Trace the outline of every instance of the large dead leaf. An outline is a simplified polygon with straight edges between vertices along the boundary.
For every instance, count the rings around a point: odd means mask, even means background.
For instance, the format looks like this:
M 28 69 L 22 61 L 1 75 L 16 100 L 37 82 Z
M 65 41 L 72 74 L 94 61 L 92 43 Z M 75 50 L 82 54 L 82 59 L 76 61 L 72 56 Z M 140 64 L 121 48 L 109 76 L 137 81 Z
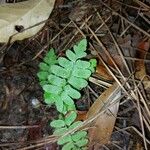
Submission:
M 87 117 L 88 119 L 93 117 L 98 113 L 102 111 L 107 108 L 108 108 L 107 111 L 106 111 L 99 116 L 99 117 L 90 125 L 94 127 L 90 129 L 89 134 L 90 146 L 96 143 L 103 144 L 109 143 L 108 142 L 110 138 L 114 127 L 114 126 L 116 119 L 117 114 L 119 106 L 119 101 L 115 104 L 109 107 L 107 106 L 110 105 L 119 98 L 121 97 L 121 91 L 119 85 L 116 83 L 114 83 L 114 84 L 101 94 L 97 100 L 94 103 L 89 110 L 88 114 L 87 112 Z
M 48 19 L 49 16 L 53 8 L 55 1 L 56 0 L 28 0 L 28 1 L 17 3 L 8 4 L 0 5 L 0 42 L 8 42 L 9 38 L 13 35 L 15 34 L 17 35 L 13 36 L 11 41 L 22 40 L 26 38 L 30 37 L 34 35 L 43 27 L 44 23 L 42 24 L 19 33 L 18 32 L 16 29 L 17 27 L 19 28 L 20 27 L 25 29 L 30 27 L 47 19 Z

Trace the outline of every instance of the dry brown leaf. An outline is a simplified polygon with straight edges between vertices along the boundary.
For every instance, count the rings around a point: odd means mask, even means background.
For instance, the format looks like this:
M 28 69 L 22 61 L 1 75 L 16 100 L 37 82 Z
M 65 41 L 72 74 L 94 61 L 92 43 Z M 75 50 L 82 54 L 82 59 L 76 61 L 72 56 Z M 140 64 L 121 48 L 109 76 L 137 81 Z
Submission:
M 19 30 L 26 29 L 47 19 L 48 19 L 49 16 L 53 8 L 55 1 L 56 0 L 28 0 L 28 1 L 17 3 L 0 5 L 0 42 L 4 43 L 7 42 L 12 35 L 16 34 L 17 35 L 13 36 L 11 42 L 18 40 L 22 40 L 26 38 L 28 38 L 36 34 L 44 25 L 44 23 L 37 26 L 24 31 L 19 33 L 17 30 Z
M 144 88 L 146 89 L 150 87 L 150 81 L 148 77 L 146 77 L 147 73 L 146 74 L 146 69 L 145 65 L 144 60 L 140 60 L 142 61 L 137 61 L 135 62 L 135 66 L 137 71 L 136 71 L 135 75 L 137 79 L 142 80 L 143 78 L 144 77 L 145 77 L 143 81 Z M 138 46 L 139 50 L 140 49 L 144 51 L 142 53 L 141 51 L 139 55 L 141 59 L 144 59 L 146 55 L 148 50 L 149 50 L 150 46 L 150 40 L 147 42 L 143 42 L 145 41 L 140 42 Z
M 77 111 L 77 116 L 76 121 L 82 121 L 86 120 L 87 111 Z
M 143 80 L 141 79 L 146 75 L 146 71 L 145 64 L 143 60 L 135 62 L 136 70 L 137 70 L 135 75 L 137 79 Z M 142 42 L 144 41 L 140 42 L 138 48 L 144 51 L 142 53 L 141 51 L 139 55 L 141 59 L 144 59 L 148 50 L 149 50 L 150 44 L 150 42 Z
M 116 120 L 116 116 L 118 111 L 119 105 L 119 100 L 116 104 L 108 108 L 110 109 L 106 111 L 91 124 L 91 126 L 95 126 L 89 130 L 89 140 L 90 140 L 89 144 L 91 147 L 94 143 L 105 144 L 109 142 L 114 126 Z M 98 113 L 107 108 L 107 105 L 110 104 L 115 101 L 121 96 L 121 92 L 120 88 L 117 83 L 114 83 L 114 84 L 101 94 L 97 100 L 94 103 L 89 110 L 87 114 L 87 117 L 88 119 L 93 117 Z
M 102 64 L 98 64 L 96 68 L 96 73 L 100 75 L 99 76 L 106 80 L 112 80 L 110 81 L 114 80 L 112 76 L 111 76 L 107 70 Z

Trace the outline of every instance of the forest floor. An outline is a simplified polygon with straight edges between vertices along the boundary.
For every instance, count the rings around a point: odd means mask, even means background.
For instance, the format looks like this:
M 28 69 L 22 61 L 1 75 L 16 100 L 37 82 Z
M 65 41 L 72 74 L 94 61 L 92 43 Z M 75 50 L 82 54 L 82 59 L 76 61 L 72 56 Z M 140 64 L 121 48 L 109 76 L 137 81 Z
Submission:
M 87 113 L 95 113 L 90 110 L 93 103 L 97 101 L 104 91 L 109 95 L 111 91 L 106 91 L 115 83 L 122 85 L 121 90 L 122 96 L 113 111 L 114 115 L 113 119 L 109 120 L 109 117 L 104 119 L 100 118 L 98 124 L 95 120 L 95 124 L 99 127 L 99 132 L 94 132 L 96 135 L 89 134 L 90 143 L 89 150 L 103 150 L 107 149 L 114 150 L 126 149 L 139 150 L 150 149 L 150 84 L 149 80 L 150 70 L 150 4 L 148 1 L 142 2 L 138 0 L 132 1 L 104 0 L 106 1 L 97 0 L 93 1 L 87 0 L 76 1 L 70 0 L 58 0 L 50 17 L 47 21 L 43 29 L 35 36 L 22 41 L 18 41 L 4 47 L 1 43 L 0 52 L 3 48 L 4 54 L 0 59 L 0 150 L 32 149 L 55 150 L 60 148 L 55 142 L 51 142 L 51 137 L 53 129 L 50 126 L 50 121 L 57 117 L 58 114 L 54 106 L 49 107 L 44 101 L 42 89 L 37 78 L 38 66 L 42 59 L 50 48 L 54 48 L 58 56 L 64 55 L 65 50 L 71 47 L 81 39 L 86 37 L 89 42 L 87 59 L 92 58 L 96 58 L 98 62 L 96 71 L 90 79 L 88 86 L 81 91 L 82 97 L 76 101 L 76 105 L 80 120 L 86 121 Z M 99 104 L 95 111 L 101 113 Z M 109 124 L 108 128 L 107 131 L 103 128 Z M 101 142 L 103 137 L 107 138 Z M 50 141 L 45 141 L 48 137 Z M 102 122 L 103 126 L 99 126 Z

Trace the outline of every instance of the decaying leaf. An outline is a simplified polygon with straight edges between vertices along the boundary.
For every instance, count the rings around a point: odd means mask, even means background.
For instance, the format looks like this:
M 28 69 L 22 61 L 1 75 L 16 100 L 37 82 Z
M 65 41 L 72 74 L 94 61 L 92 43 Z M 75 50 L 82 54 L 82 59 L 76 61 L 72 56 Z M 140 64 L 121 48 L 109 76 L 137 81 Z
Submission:
M 136 78 L 141 80 L 146 74 L 146 70 L 144 61 L 143 60 L 135 62 L 136 67 L 137 71 L 136 74 Z M 141 52 L 140 50 L 140 55 L 139 55 L 141 59 L 144 59 L 148 50 L 149 50 L 150 44 L 150 42 L 143 42 L 143 41 L 139 43 L 138 48 L 142 50 Z
M 77 114 L 76 122 L 77 121 L 85 121 L 86 119 L 87 111 L 79 111 L 78 109 Z
M 11 42 L 18 40 L 22 40 L 26 38 L 28 38 L 36 34 L 44 25 L 44 23 L 29 29 L 24 31 L 25 32 L 20 32 L 24 29 L 26 29 L 47 19 L 48 19 L 49 16 L 53 8 L 55 1 L 56 0 L 29 0 L 27 1 L 18 3 L 6 4 L 0 5 L 0 42 L 5 43 L 3 42 L 8 42 L 9 38 L 12 36 Z
M 106 80 L 112 81 L 113 79 L 113 78 L 109 73 L 105 67 L 101 64 L 98 64 L 96 68 L 96 73 L 100 75 L 100 77 L 101 77 Z
M 143 82 L 145 89 L 149 88 L 150 86 L 150 80 L 146 77 L 145 76 L 147 75 L 146 70 L 146 66 L 144 60 L 140 60 L 142 61 L 137 61 L 135 62 L 135 66 L 137 71 L 136 71 L 135 75 L 137 79 L 142 80 L 143 78 L 144 77 L 145 77 L 143 81 Z M 145 59 L 147 53 L 150 47 L 150 40 L 147 42 L 145 42 L 143 41 L 139 43 L 138 48 L 142 50 L 139 55 L 141 59 Z
M 115 104 L 110 107 L 107 106 L 117 100 L 121 96 L 121 92 L 120 88 L 117 83 L 114 83 L 114 84 L 101 94 L 97 100 L 94 103 L 89 110 L 88 114 L 87 112 L 87 117 L 88 119 L 94 117 L 97 113 L 101 112 L 101 111 L 108 107 L 107 112 L 106 111 L 91 124 L 92 127 L 94 127 L 90 129 L 89 134 L 90 146 L 94 144 L 95 143 L 104 144 L 108 143 L 109 140 L 111 136 L 114 126 L 116 120 L 116 116 L 118 111 L 119 103 L 119 101 Z

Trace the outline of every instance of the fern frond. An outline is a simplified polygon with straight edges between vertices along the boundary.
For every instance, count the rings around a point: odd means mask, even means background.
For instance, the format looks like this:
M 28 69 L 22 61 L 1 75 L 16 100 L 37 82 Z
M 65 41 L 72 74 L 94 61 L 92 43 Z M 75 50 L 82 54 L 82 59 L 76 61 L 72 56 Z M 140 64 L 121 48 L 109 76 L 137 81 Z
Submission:
M 94 71 L 96 66 L 96 60 L 92 59 L 89 61 L 81 60 L 87 55 L 86 51 L 87 47 L 87 41 L 88 40 L 84 39 L 77 44 L 73 46 L 73 50 L 67 50 L 66 53 L 66 57 L 59 57 L 58 59 L 54 52 L 54 49 L 51 49 L 44 58 L 42 63 L 39 64 L 40 71 L 37 75 L 39 79 L 41 85 L 44 91 L 44 99 L 47 104 L 52 105 L 50 104 L 55 104 L 55 105 L 57 109 L 62 115 L 60 119 L 52 121 L 50 125 L 55 128 L 54 134 L 60 136 L 64 134 L 68 131 L 81 124 L 82 122 L 79 121 L 75 122 L 76 116 L 77 118 L 76 110 L 74 102 L 74 99 L 78 99 L 82 96 L 81 95 L 79 91 L 83 88 L 87 86 L 88 82 L 87 81 L 88 79 Z M 84 149 L 88 141 L 86 138 L 87 132 L 85 131 L 76 131 L 75 133 L 71 134 L 59 139 L 58 142 L 59 145 L 64 145 L 61 150 L 67 150 L 72 149 L 77 150 L 81 148 Z M 67 113 L 70 112 L 69 114 Z

